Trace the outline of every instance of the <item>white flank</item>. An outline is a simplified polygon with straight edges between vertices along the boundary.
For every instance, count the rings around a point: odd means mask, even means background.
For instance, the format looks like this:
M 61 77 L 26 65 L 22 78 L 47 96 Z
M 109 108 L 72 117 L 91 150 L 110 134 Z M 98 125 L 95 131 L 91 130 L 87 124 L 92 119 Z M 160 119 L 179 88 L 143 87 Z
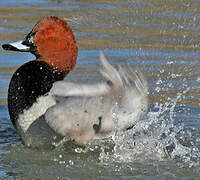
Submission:
M 55 100 L 51 97 L 53 96 L 47 95 L 49 96 L 43 96 L 39 97 L 35 103 L 27 110 L 23 110 L 25 111 L 23 113 L 19 115 L 18 123 L 19 127 L 23 130 L 23 133 L 27 133 L 26 132 L 31 124 L 42 115 L 44 115 L 47 109 L 52 106 L 55 105 Z

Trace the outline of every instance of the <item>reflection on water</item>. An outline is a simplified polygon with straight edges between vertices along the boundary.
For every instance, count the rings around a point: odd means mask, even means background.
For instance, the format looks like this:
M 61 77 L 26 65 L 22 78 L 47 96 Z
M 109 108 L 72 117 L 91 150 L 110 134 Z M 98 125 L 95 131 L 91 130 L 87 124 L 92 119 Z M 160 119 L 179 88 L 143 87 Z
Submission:
M 7 90 L 10 78 L 17 67 L 34 58 L 31 54 L 8 52 L 0 50 L 0 178 L 6 179 L 8 178 L 29 179 L 37 175 L 39 179 L 69 179 L 95 179 L 98 175 L 100 179 L 130 179 L 134 177 L 139 179 L 172 178 L 178 179 L 183 178 L 198 179 L 200 175 L 200 121 L 199 117 L 200 93 L 200 48 L 199 44 L 200 40 L 200 5 L 198 0 L 167 1 L 157 0 L 88 0 L 78 1 L 28 0 L 0 1 L 0 45 L 5 42 L 9 42 L 19 40 L 25 36 L 39 19 L 45 16 L 55 15 L 66 19 L 73 28 L 79 47 L 79 54 L 77 67 L 67 78 L 79 81 L 101 81 L 98 71 L 100 63 L 98 59 L 99 50 L 103 50 L 111 63 L 115 66 L 119 65 L 126 66 L 127 61 L 133 69 L 142 72 L 148 81 L 149 93 L 149 108 L 146 118 L 135 126 L 133 130 L 126 132 L 117 132 L 112 142 L 103 142 L 99 147 L 99 142 L 95 142 L 85 149 L 74 145 L 65 145 L 52 150 L 27 149 L 21 143 L 9 120 L 7 109 Z

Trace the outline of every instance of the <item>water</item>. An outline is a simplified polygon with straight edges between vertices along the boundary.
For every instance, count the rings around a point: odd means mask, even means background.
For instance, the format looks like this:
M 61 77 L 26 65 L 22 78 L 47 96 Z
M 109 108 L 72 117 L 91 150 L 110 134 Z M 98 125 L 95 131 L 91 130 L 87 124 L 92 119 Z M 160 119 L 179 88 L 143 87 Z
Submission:
M 70 24 L 76 36 L 79 48 L 79 56 L 76 68 L 67 78 L 82 81 L 97 81 L 101 80 L 98 70 L 100 62 L 98 58 L 101 49 L 113 65 L 124 65 L 127 61 L 133 69 L 142 72 L 147 79 L 149 91 L 149 106 L 147 116 L 131 130 L 124 132 L 116 131 L 116 135 L 112 140 L 100 142 L 94 142 L 85 148 L 70 144 L 61 145 L 53 149 L 30 149 L 23 146 L 10 121 L 7 108 L 7 91 L 10 78 L 17 67 L 34 58 L 31 54 L 0 51 L 0 179 L 199 179 L 200 175 L 200 115 L 199 111 L 200 99 L 200 55 L 199 38 L 200 5 L 198 0 L 165 1 L 139 0 L 116 1 L 108 0 L 101 1 L 93 0 L 78 1 L 28 0 L 12 0 L 0 2 L 0 44 L 19 40 L 25 36 L 39 19 L 44 16 L 54 15 L 65 18 Z

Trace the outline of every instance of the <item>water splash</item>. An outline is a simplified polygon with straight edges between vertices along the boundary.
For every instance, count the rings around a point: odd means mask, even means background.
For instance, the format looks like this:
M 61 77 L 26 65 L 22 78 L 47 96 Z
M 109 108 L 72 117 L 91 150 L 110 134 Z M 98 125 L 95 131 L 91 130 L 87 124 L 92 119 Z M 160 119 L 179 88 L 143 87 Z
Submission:
M 164 104 L 155 103 L 150 109 L 144 120 L 139 122 L 131 129 L 127 131 L 123 131 L 118 128 L 117 123 L 117 117 L 114 111 L 113 114 L 113 119 L 115 123 L 116 127 L 116 133 L 114 137 L 113 136 L 114 147 L 111 152 L 106 152 L 102 149 L 99 159 L 105 162 L 126 162 L 124 163 L 139 161 L 147 161 L 151 160 L 153 161 L 174 160 L 178 160 L 182 162 L 177 165 L 183 166 L 183 164 L 191 167 L 200 165 L 200 148 L 198 144 L 198 137 L 194 141 L 193 135 L 191 131 L 186 129 L 183 123 L 177 123 L 175 120 L 176 108 L 179 102 L 190 89 L 188 88 L 181 93 L 178 93 L 176 98 L 169 101 Z M 188 138 L 193 140 L 186 142 Z

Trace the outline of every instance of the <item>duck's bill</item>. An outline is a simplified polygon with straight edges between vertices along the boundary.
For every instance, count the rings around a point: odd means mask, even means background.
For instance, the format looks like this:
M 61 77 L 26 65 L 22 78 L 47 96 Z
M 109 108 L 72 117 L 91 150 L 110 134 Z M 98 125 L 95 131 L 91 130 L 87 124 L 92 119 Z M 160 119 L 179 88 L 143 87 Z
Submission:
M 3 44 L 2 47 L 4 50 L 16 51 L 25 52 L 32 52 L 33 50 L 31 46 L 24 45 L 23 42 L 24 41 L 20 41 L 16 42 L 8 44 Z

